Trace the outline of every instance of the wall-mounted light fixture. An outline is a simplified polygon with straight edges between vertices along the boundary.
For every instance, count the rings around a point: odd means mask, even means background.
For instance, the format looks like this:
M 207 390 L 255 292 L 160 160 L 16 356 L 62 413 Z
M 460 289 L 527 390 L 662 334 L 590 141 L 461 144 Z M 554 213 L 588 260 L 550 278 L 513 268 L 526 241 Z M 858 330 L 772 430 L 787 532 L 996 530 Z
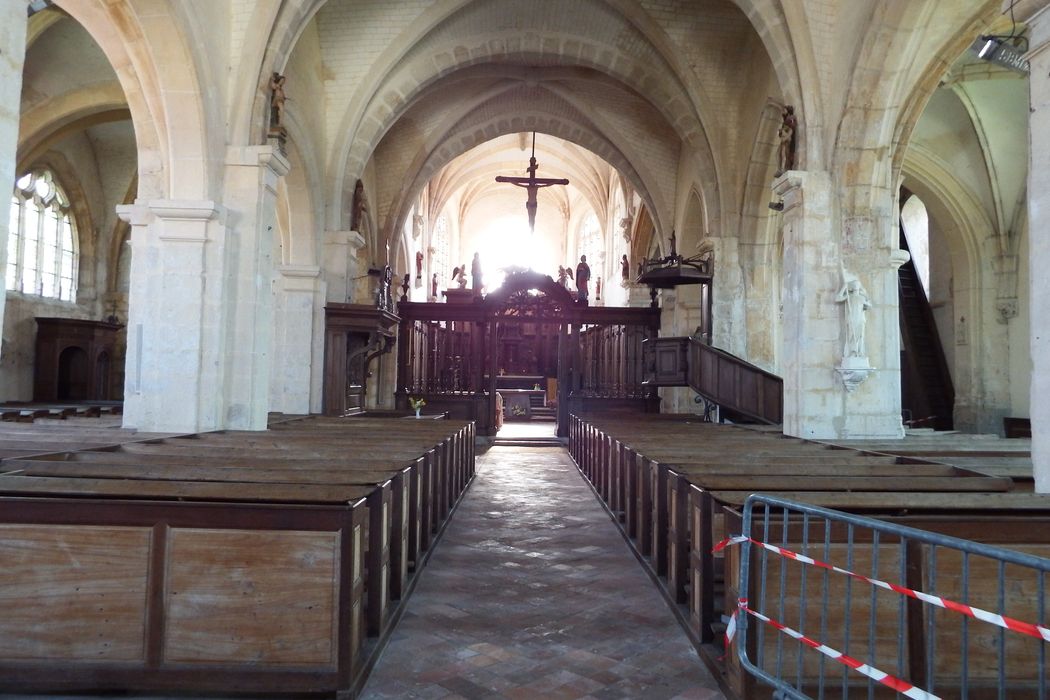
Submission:
M 1023 57 L 1027 50 L 1027 39 L 1021 36 L 1003 35 L 981 35 L 970 48 L 979 58 L 1023 74 L 1029 74 L 1029 63 Z M 1019 45 L 1023 44 L 1023 48 Z

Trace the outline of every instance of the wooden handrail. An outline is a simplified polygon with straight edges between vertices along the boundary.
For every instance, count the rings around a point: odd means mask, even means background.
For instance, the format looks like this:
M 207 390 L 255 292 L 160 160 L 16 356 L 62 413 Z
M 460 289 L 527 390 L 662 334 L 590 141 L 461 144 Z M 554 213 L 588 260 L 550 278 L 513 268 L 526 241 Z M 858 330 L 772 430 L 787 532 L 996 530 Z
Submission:
M 729 353 L 706 344 L 695 338 L 689 338 L 689 365 L 687 375 L 688 386 L 705 398 L 717 404 L 724 409 L 758 422 L 769 424 L 780 424 L 783 420 L 783 381 L 780 377 Z

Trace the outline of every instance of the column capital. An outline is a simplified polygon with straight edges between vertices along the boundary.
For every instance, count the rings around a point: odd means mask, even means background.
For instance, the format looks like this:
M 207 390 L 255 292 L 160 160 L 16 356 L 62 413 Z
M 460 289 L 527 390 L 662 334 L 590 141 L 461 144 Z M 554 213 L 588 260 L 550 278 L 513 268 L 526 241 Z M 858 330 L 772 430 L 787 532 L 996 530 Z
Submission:
M 319 287 L 321 268 L 317 266 L 292 264 L 290 265 L 280 265 L 275 268 L 280 276 L 285 292 L 297 292 L 316 293 Z
M 290 264 L 286 265 L 278 265 L 276 268 L 281 275 L 287 278 L 302 278 L 306 279 L 319 277 L 320 273 L 320 267 L 312 265 L 301 265 Z
M 189 221 L 207 221 L 213 219 L 223 220 L 226 211 L 212 200 L 152 200 L 144 202 L 137 199 L 134 204 L 127 204 L 117 205 L 115 209 L 118 216 L 121 220 L 134 226 L 142 226 L 151 224 L 154 220 Z

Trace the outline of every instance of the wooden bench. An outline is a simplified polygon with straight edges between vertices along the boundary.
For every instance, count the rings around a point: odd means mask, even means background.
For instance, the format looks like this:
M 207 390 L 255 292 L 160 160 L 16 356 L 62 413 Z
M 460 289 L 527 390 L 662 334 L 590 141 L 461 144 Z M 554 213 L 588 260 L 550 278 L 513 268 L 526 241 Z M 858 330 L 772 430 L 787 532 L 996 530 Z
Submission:
M 17 596 L 1 598 L 0 624 L 0 687 L 31 690 L 84 688 L 86 677 L 92 689 L 191 690 L 198 692 L 346 692 L 362 682 L 363 650 L 376 648 L 366 640 L 387 634 L 394 605 L 403 598 L 449 512 L 473 475 L 473 426 L 442 420 L 401 428 L 407 422 L 319 424 L 290 420 L 267 433 L 219 433 L 158 439 L 0 461 L 0 561 L 17 550 L 23 565 L 0 571 L 0 586 L 19 585 Z M 68 612 L 61 620 L 33 599 L 51 578 L 58 581 L 51 600 L 63 601 Z M 112 585 L 129 596 L 113 595 L 98 603 Z M 86 565 L 69 570 L 70 556 Z M 23 644 L 30 630 L 36 646 Z
M 1012 517 L 1014 532 L 1026 532 L 1028 545 L 1042 547 L 1050 541 L 1047 534 L 1023 527 L 1026 519 L 1050 524 L 1050 498 L 1032 494 L 1030 487 L 1008 478 L 990 476 L 951 464 L 928 461 L 915 454 L 901 456 L 781 437 L 776 433 L 696 423 L 695 419 L 570 417 L 570 454 L 656 574 L 663 577 L 670 599 L 689 606 L 690 633 L 700 645 L 713 643 L 724 613 L 729 614 L 736 598 L 719 592 L 732 586 L 736 563 L 711 553 L 714 543 L 728 535 L 739 533 L 739 516 L 735 524 L 728 516 L 750 493 L 760 491 L 803 502 L 900 521 L 920 521 L 970 540 L 989 536 L 968 526 L 972 519 Z M 745 698 L 752 689 L 737 668 L 733 687 Z M 712 665 L 722 651 L 713 649 L 704 655 Z
M 9 689 L 120 688 L 315 692 L 347 687 L 359 666 L 365 627 L 355 618 L 362 613 L 364 535 L 369 488 L 288 485 L 6 476 L 0 479 L 0 559 L 0 587 L 5 591 L 0 618 L 0 684 Z

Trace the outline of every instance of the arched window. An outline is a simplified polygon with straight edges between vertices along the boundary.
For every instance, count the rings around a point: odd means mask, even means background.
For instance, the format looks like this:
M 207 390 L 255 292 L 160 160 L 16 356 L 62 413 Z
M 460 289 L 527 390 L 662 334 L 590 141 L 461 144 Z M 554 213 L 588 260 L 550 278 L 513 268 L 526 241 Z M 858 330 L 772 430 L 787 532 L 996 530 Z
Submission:
M 599 253 L 604 251 L 604 243 L 601 228 L 597 217 L 594 213 L 590 213 L 582 222 L 579 232 L 579 242 L 578 246 L 580 255 L 586 255 L 592 266 L 596 263 Z
M 441 286 L 446 285 L 451 276 L 449 235 L 447 218 L 443 212 L 435 221 L 431 242 L 432 253 L 431 266 L 432 273 L 437 273 Z
M 69 209 L 69 200 L 48 171 L 29 173 L 18 179 L 11 203 L 8 244 L 7 289 L 24 293 L 75 302 L 78 259 L 75 229 Z

